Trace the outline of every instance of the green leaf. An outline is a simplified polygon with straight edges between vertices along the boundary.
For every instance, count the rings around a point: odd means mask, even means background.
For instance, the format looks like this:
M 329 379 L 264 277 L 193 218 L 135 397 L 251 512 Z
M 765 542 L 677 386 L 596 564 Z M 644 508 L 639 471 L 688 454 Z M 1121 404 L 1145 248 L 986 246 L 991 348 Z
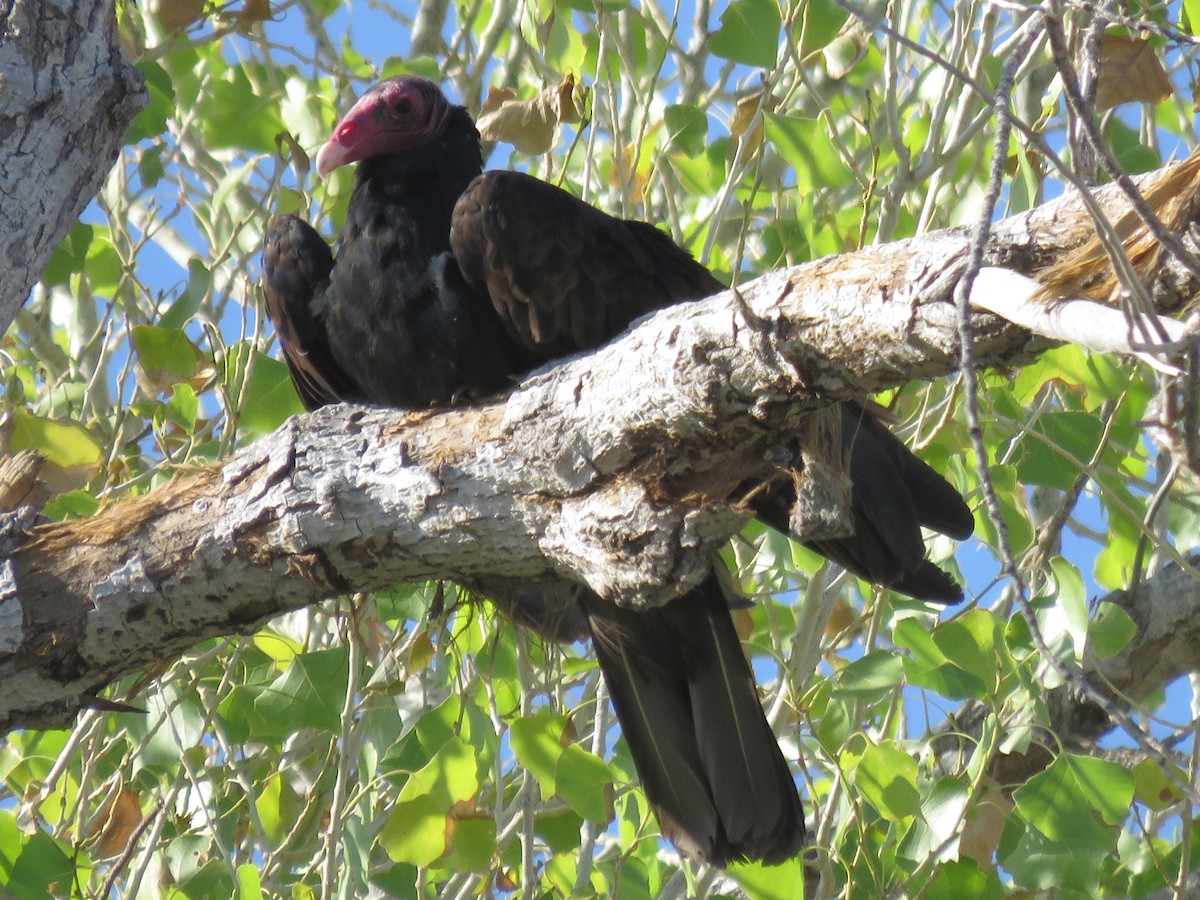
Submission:
M 546 844 L 552 853 L 568 853 L 578 848 L 579 842 L 579 831 L 584 819 L 572 810 L 565 810 L 557 815 L 539 815 L 536 820 L 535 832 Z
M 455 803 L 472 799 L 479 789 L 478 770 L 474 749 L 456 735 L 438 749 L 427 765 L 412 775 L 401 790 L 398 799 L 404 801 L 425 797 L 433 798 L 447 810 Z
M 1103 422 L 1096 416 L 1082 412 L 1049 412 L 1038 417 L 1032 427 L 1032 434 L 1023 434 L 1017 438 L 1011 450 L 1019 480 L 1026 484 L 1036 484 L 1069 491 L 1080 472 L 1079 465 L 1087 463 L 1092 457 L 1099 443 Z
M 1183 0 L 1183 9 L 1186 21 L 1186 25 L 1191 34 L 1195 36 L 1200 34 L 1200 0 Z
M 779 8 L 775 0 L 734 0 L 721 15 L 720 28 L 709 38 L 708 49 L 717 56 L 750 66 L 770 69 L 776 64 L 780 32 L 782 22 Z
M 448 852 L 440 863 L 444 867 L 457 871 L 483 871 L 489 869 L 496 847 L 496 820 L 490 815 L 452 819 Z
M 0 874 L 6 882 L 10 877 L 13 865 L 19 856 L 25 840 L 13 812 L 7 809 L 0 809 Z
M 846 165 L 829 135 L 828 125 L 818 119 L 764 112 L 766 138 L 793 168 L 796 175 L 797 189 L 804 194 L 818 190 L 833 190 L 850 185 L 856 180 L 854 174 Z
M 896 654 L 885 651 L 875 651 L 851 663 L 838 673 L 835 694 L 843 696 L 872 697 L 882 696 L 900 685 L 904 669 L 904 663 Z
M 303 645 L 294 639 L 270 629 L 263 629 L 254 634 L 253 639 L 254 645 L 275 662 L 282 665 L 290 664 L 294 658 L 303 653 Z
M 991 612 L 977 608 L 938 626 L 932 638 L 949 660 L 971 675 L 990 690 L 994 688 L 998 679 L 998 661 L 996 642 L 996 621 Z
M 260 900 L 264 896 L 257 867 L 251 863 L 246 863 L 237 867 L 236 873 L 238 886 L 237 900 Z
M 199 370 L 203 355 L 182 329 L 143 324 L 135 326 L 131 332 L 131 339 L 145 378 L 156 391 L 165 391 L 173 385 L 190 380 Z
M 284 780 L 280 773 L 276 772 L 271 774 L 260 787 L 255 797 L 255 810 L 267 836 L 275 846 L 285 837 L 294 824 L 294 818 L 298 811 L 294 807 L 294 795 L 285 785 Z
M 290 734 L 301 728 L 309 727 L 331 731 L 338 729 L 348 681 L 348 657 L 345 648 L 335 648 L 295 656 L 285 672 L 254 700 L 255 711 L 267 722 L 277 723 L 279 736 Z
M 229 738 L 233 741 L 240 743 L 249 739 L 251 735 L 278 737 L 282 736 L 279 724 L 265 721 L 254 707 L 254 701 L 261 693 L 261 688 L 254 688 L 241 684 L 236 684 L 220 702 L 217 709 L 218 715 Z
M 1108 143 L 1122 169 L 1131 175 L 1141 174 L 1158 168 L 1162 163 L 1159 153 L 1152 147 L 1143 142 L 1141 131 L 1130 126 L 1117 117 L 1105 119 L 1104 132 Z
M 175 93 L 170 75 L 161 65 L 152 60 L 143 60 L 137 64 L 144 78 L 149 96 L 149 102 L 136 116 L 125 136 L 125 144 L 132 144 L 144 139 L 161 135 L 166 129 L 168 119 L 175 114 Z
M 510 743 L 518 763 L 531 772 L 538 781 L 544 795 L 551 796 L 558 792 L 556 778 L 559 760 L 564 750 L 562 740 L 566 725 L 565 716 L 548 713 L 535 713 L 518 719 L 510 725 Z
M 900 856 L 921 864 L 936 852 L 938 861 L 948 861 L 957 851 L 956 835 L 961 827 L 969 795 L 968 785 L 965 781 L 951 777 L 944 777 L 937 781 L 927 795 L 921 801 L 921 815 L 915 819 L 905 835 L 898 850 Z
M 146 715 L 131 713 L 122 715 L 121 720 L 128 733 L 137 740 L 137 767 L 147 767 L 157 771 L 164 771 L 178 766 L 183 752 L 201 742 L 205 735 L 205 719 L 193 696 L 181 693 L 173 684 L 167 684 L 162 690 L 147 697 L 145 701 Z
M 610 800 L 612 777 L 607 764 L 597 756 L 577 745 L 573 744 L 564 748 L 558 759 L 555 772 L 556 793 L 584 818 L 601 823 L 607 822 L 612 816 Z
M 63 493 L 47 502 L 43 510 L 43 514 L 53 520 L 77 519 L 90 517 L 96 513 L 100 507 L 100 502 L 93 493 L 82 489 L 78 489 Z
M 1044 620 L 1047 640 L 1063 633 L 1070 637 L 1076 658 L 1081 660 L 1085 648 L 1089 623 L 1085 585 L 1078 569 L 1059 556 L 1050 561 L 1054 577 L 1054 602 Z
M 1134 791 L 1134 777 L 1124 766 L 1091 757 L 1064 753 L 1042 772 L 1034 776 L 1014 792 L 1013 798 L 1022 816 L 1052 841 L 1067 841 L 1077 832 L 1080 821 L 1093 818 L 1097 812 L 1107 825 L 1118 826 L 1128 814 Z
M 42 274 L 42 281 L 49 286 L 56 286 L 66 284 L 70 276 L 83 270 L 94 231 L 93 226 L 78 221 L 54 250 Z
M 213 858 L 208 858 L 195 872 L 185 879 L 180 879 L 175 885 L 185 898 L 236 897 L 236 889 L 229 866 L 226 861 Z
M 104 296 L 110 296 L 116 291 L 124 270 L 124 265 L 111 240 L 111 235 L 108 229 L 96 229 L 93 234 L 93 239 L 87 251 L 84 272 L 93 291 Z
M 921 897 L 925 900 L 961 900 L 966 897 L 975 900 L 999 900 L 1007 895 L 994 870 L 984 873 L 973 860 L 961 859 L 944 863 L 938 866 L 931 880 L 923 886 Z
M 883 817 L 893 821 L 900 821 L 911 816 L 919 815 L 921 811 L 921 798 L 916 785 L 917 773 L 917 762 L 911 755 L 901 750 L 890 742 L 868 745 L 854 768 L 852 776 L 854 784 Z
M 76 874 L 76 865 L 80 860 L 74 862 L 62 845 L 42 831 L 36 831 L 24 843 L 12 866 L 11 872 L 3 889 L 13 897 L 24 898 L 51 898 L 50 886 L 56 886 L 64 892 L 58 896 L 65 896 Z
M 471 799 L 479 789 L 477 768 L 472 749 L 456 736 L 446 743 L 422 769 L 412 775 L 401 791 L 380 834 L 379 841 L 392 860 L 420 866 L 428 865 L 443 856 L 449 849 L 455 822 L 451 814 L 455 804 Z
M 815 723 L 815 736 L 827 753 L 835 753 L 843 746 L 850 736 L 852 728 L 852 717 L 851 708 L 855 702 L 853 695 L 849 694 L 844 697 L 831 698 L 824 710 Z M 824 680 L 823 685 L 829 686 L 829 682 Z
M 824 47 L 838 35 L 850 14 L 831 0 L 809 0 L 803 6 L 803 14 L 797 23 L 796 30 L 797 37 L 803 34 L 803 41 L 800 47 L 801 56 L 805 56 Z
M 177 383 L 172 386 L 172 396 L 164 405 L 164 409 L 169 419 L 179 425 L 190 433 L 194 430 L 199 410 L 199 399 L 195 391 L 188 383 Z
M 1103 820 L 1109 825 L 1118 826 L 1127 818 L 1133 798 L 1134 782 L 1133 776 L 1124 766 L 1091 756 L 1068 753 L 1059 758 L 1072 774 L 1080 794 L 1091 807 L 1099 812 Z
M 1099 871 L 1104 861 L 1116 852 L 1116 832 L 1096 820 L 1094 816 L 1086 812 L 1073 822 L 1073 828 L 1060 840 L 1050 839 L 1039 829 L 1021 821 L 1019 817 L 1009 817 L 997 853 L 998 861 L 1012 876 L 1018 886 L 1037 892 L 1075 890 L 1087 896 L 1098 896 Z
M 1097 659 L 1108 660 L 1124 649 L 1137 633 L 1137 626 L 1124 609 L 1108 601 L 1102 601 L 1098 606 L 1097 612 L 1088 629 L 1088 638 Z
M 1136 799 L 1152 810 L 1161 811 L 1178 802 L 1182 796 L 1179 789 L 1171 781 L 1162 767 L 1156 760 L 1144 759 L 1132 768 Z M 1187 774 L 1177 768 L 1174 771 L 1180 783 L 1187 784 Z
M 991 461 L 989 471 L 1001 508 L 1001 517 L 1005 525 L 1013 551 L 1018 554 L 1031 545 L 1034 534 L 1025 506 L 1025 489 L 1018 479 L 1016 467 Z M 981 515 L 976 520 L 981 539 L 990 547 L 998 547 L 999 538 L 989 515 Z
M 794 857 L 777 866 L 768 866 L 758 863 L 736 864 L 730 867 L 728 872 L 751 900 L 794 900 L 805 896 L 804 871 L 801 857 Z
M 305 411 L 292 383 L 285 364 L 255 350 L 249 376 L 249 384 L 245 392 L 245 401 L 239 415 L 239 426 L 257 434 L 266 434 L 272 432 L 289 417 Z
M 707 144 L 708 122 L 706 113 L 695 106 L 684 104 L 675 104 L 667 107 L 664 111 L 664 121 L 667 133 L 667 147 L 693 157 L 702 154 Z
M 23 407 L 17 407 L 12 410 L 11 432 L 9 442 L 10 452 L 32 450 L 44 456 L 48 461 L 64 468 L 97 466 L 101 461 L 102 451 L 99 445 L 82 425 L 73 421 L 51 419 L 35 415 Z
M 630 6 L 629 0 L 555 0 L 556 5 L 560 8 L 576 10 L 585 13 L 594 13 L 598 9 L 602 11 L 611 13 L 618 12 Z
M 188 261 L 188 280 L 185 289 L 161 317 L 158 324 L 165 329 L 181 329 L 198 311 L 206 298 L 211 287 L 212 279 L 211 272 L 200 259 L 194 257 Z
M 163 158 L 166 149 L 165 145 L 160 143 L 146 149 L 138 158 L 138 170 L 143 184 L 149 188 L 153 187 L 167 174 Z
M 906 680 L 911 684 L 931 690 L 942 696 L 953 699 L 986 699 L 987 691 L 983 681 L 949 661 L 933 638 L 916 619 L 905 619 L 898 622 L 894 632 L 894 640 L 899 647 L 909 650 L 913 657 L 905 660 L 904 669 Z
M 257 85 L 272 82 L 273 78 L 258 65 L 246 64 L 229 68 L 219 77 L 209 82 L 207 91 L 203 96 L 203 115 L 198 117 L 210 149 L 237 149 L 269 155 L 273 155 L 275 150 L 275 135 L 285 130 L 286 126 L 280 117 L 279 103 L 271 93 L 261 91 Z

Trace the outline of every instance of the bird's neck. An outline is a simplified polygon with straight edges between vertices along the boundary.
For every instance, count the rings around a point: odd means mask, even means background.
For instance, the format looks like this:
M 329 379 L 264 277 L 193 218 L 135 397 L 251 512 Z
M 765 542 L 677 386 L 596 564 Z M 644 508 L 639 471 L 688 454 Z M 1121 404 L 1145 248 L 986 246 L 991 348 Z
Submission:
M 448 235 L 450 219 L 455 203 L 468 184 L 483 171 L 479 133 L 463 107 L 453 107 L 442 135 L 428 144 L 399 153 L 365 160 L 359 164 L 351 210 L 361 201 L 369 199 L 367 206 L 383 205 L 405 213 L 433 232 Z

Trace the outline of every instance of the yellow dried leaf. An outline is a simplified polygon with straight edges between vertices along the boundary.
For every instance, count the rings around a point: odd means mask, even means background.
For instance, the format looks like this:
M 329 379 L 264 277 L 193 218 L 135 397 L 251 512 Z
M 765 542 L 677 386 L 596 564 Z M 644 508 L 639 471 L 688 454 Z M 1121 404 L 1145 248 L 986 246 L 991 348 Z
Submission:
M 748 640 L 753 631 L 754 625 L 753 618 L 749 610 L 743 609 L 735 609 L 730 611 L 735 630 L 738 636 L 739 640 L 744 641 Z
M 477 126 L 481 135 L 485 140 L 509 143 L 525 154 L 535 155 L 547 152 L 553 144 L 555 130 L 560 124 L 580 121 L 586 106 L 587 89 L 576 85 L 573 75 L 567 75 L 557 84 L 547 87 L 531 99 L 518 99 L 514 91 L 507 89 L 490 89 L 477 120 Z
M 1148 40 L 1107 33 L 1102 38 L 1099 56 L 1096 107 L 1100 112 L 1128 102 L 1160 103 L 1170 95 L 1171 89 L 1168 76 L 1152 46 Z
M 825 636 L 828 640 L 834 640 L 844 636 L 856 624 L 858 617 L 857 613 L 847 604 L 843 600 L 838 600 L 833 609 L 826 623 Z
M 434 658 L 435 652 L 432 642 L 427 632 L 423 632 L 416 636 L 408 649 L 404 665 L 406 672 L 411 674 L 426 669 Z
M 764 92 L 760 90 L 739 99 L 735 106 L 733 119 L 730 125 L 730 140 L 727 154 L 731 162 L 739 146 L 744 143 L 746 148 L 742 159 L 751 158 L 761 148 L 763 137 L 763 120 L 761 116 L 755 122 L 755 116 L 761 107 L 763 113 L 774 111 L 778 104 L 778 100 L 769 94 L 764 97 Z

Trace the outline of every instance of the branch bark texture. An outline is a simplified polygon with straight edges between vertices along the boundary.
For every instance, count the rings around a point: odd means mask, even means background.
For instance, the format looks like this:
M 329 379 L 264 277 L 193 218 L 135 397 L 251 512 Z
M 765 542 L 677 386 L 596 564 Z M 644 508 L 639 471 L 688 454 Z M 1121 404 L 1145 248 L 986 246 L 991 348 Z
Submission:
M 109 0 L 5 0 L 0 3 L 0 221 L 0 257 L 6 261 L 6 271 L 0 281 L 0 332 L 6 331 L 56 246 L 101 186 L 119 152 L 127 129 L 146 100 L 142 76 L 124 57 L 117 40 L 113 3 Z

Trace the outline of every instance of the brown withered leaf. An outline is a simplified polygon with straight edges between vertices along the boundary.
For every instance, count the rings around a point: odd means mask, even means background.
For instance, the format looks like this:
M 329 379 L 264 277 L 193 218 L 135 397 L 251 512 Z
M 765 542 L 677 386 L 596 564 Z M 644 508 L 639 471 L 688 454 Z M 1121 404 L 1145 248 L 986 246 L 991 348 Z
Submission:
M 574 75 L 568 73 L 558 85 L 557 94 L 559 121 L 563 123 L 577 123 L 583 121 L 587 113 L 590 89 L 581 82 L 576 82 Z
M 831 612 L 826 624 L 825 636 L 829 641 L 838 640 L 843 644 L 847 642 L 847 636 L 853 634 L 860 616 L 856 611 L 842 600 L 838 600 Z
M 245 0 L 242 8 L 237 12 L 237 27 L 239 31 L 245 31 L 253 24 L 271 19 L 272 12 L 269 0 Z
M 1105 33 L 1102 39 L 1099 55 L 1096 106 L 1100 112 L 1128 102 L 1160 103 L 1170 95 L 1171 88 L 1168 76 L 1149 40 Z
M 181 31 L 190 25 L 204 17 L 206 0 L 158 0 L 153 9 L 158 20 L 164 29 L 169 32 Z
M 532 98 L 520 99 L 512 89 L 490 89 L 477 120 L 477 126 L 481 135 L 485 140 L 509 143 L 521 152 L 533 155 L 547 152 L 552 145 L 556 128 L 561 124 L 581 121 L 586 111 L 588 88 L 581 84 L 577 84 L 573 75 L 568 74 L 558 83 L 545 88 Z
M 761 118 L 755 123 L 754 118 L 761 105 L 763 113 L 772 111 L 778 106 L 778 99 L 768 93 L 764 98 L 764 92 L 759 90 L 738 100 L 735 106 L 733 118 L 730 125 L 730 139 L 727 152 L 727 161 L 731 162 L 743 142 L 747 146 L 742 159 L 751 158 L 759 149 L 762 143 L 763 131 Z
M 516 876 L 515 870 L 510 867 L 504 867 L 494 874 L 494 883 L 497 889 L 506 892 L 514 891 L 520 886 Z
M 139 792 L 126 788 L 121 788 L 101 809 L 90 824 L 87 834 L 88 839 L 98 839 L 95 854 L 100 858 L 112 857 L 122 852 L 141 824 L 142 816 Z

